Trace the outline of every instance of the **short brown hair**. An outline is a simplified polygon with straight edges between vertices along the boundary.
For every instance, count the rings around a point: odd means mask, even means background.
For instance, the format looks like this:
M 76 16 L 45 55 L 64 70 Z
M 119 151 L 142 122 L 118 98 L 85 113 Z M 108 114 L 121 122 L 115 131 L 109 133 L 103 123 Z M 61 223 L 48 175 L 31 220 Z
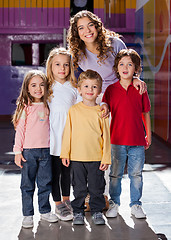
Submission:
M 78 87 L 80 87 L 83 81 L 83 80 L 90 79 L 96 79 L 98 81 L 100 90 L 102 89 L 102 79 L 100 75 L 100 74 L 95 71 L 89 69 L 85 71 L 80 74 L 78 80 Z
M 139 73 L 140 75 L 141 71 L 141 59 L 139 55 L 135 50 L 131 49 L 123 49 L 116 55 L 113 68 L 115 72 L 118 79 L 120 79 L 120 76 L 118 72 L 118 66 L 119 62 L 123 57 L 128 56 L 130 57 L 135 66 L 135 71 Z

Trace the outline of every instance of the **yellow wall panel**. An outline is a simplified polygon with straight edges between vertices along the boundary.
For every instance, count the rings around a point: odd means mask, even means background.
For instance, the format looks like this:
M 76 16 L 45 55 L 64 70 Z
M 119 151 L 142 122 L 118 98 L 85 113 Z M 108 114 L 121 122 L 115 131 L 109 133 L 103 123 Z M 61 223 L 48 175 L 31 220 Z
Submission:
M 9 0 L 9 6 L 10 8 L 14 8 L 15 6 L 15 1 L 13 0 Z
M 33 8 L 37 8 L 38 6 L 37 5 L 37 1 L 36 0 L 32 0 L 31 3 L 31 7 Z
M 48 3 L 47 0 L 43 0 L 43 8 L 47 8 L 48 7 Z
M 0 8 L 4 7 L 3 6 L 3 0 L 0 0 Z
M 9 1 L 4 1 L 4 8 L 8 8 L 9 7 L 8 2 Z
M 59 0 L 59 7 L 62 8 L 64 7 L 64 1 L 61 1 Z
M 65 0 L 65 7 L 70 8 L 70 0 Z
M 104 8 L 104 0 L 99 0 L 99 8 Z
M 127 0 L 114 0 L 110 1 L 111 5 L 110 3 L 111 9 L 111 13 L 113 13 L 122 14 L 126 12 L 126 8 L 125 7 L 126 5 L 125 1 Z
M 20 4 L 20 0 L 15 0 L 15 8 L 19 8 Z
M 106 13 L 109 13 L 109 0 L 105 0 L 106 9 Z
M 55 0 L 54 3 L 54 8 L 58 8 L 59 6 L 59 0 Z
M 20 0 L 20 6 L 21 8 L 25 8 L 25 0 Z
M 48 8 L 53 8 L 54 7 L 53 4 L 53 0 L 48 0 Z
M 30 0 L 26 0 L 26 8 L 30 8 L 31 6 L 31 1 Z
M 99 8 L 99 0 L 94 0 L 94 8 Z
M 125 0 L 121 0 L 120 3 L 120 10 L 121 8 L 120 13 L 126 13 L 126 4 Z
M 126 7 L 127 9 L 136 8 L 136 0 L 126 0 Z
M 38 6 L 38 8 L 42 8 L 43 6 L 43 0 L 37 0 L 37 8 Z M 35 1 L 36 1 L 36 0 L 33 0 Z

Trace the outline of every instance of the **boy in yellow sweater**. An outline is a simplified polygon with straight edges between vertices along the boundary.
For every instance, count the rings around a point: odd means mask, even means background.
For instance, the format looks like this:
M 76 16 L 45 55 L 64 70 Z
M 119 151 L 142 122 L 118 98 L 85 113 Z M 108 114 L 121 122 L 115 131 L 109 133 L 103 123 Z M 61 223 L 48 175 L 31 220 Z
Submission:
M 85 198 L 89 192 L 90 196 L 90 200 L 89 204 L 91 209 L 92 218 L 95 224 L 105 224 L 105 221 L 103 217 L 102 211 L 105 206 L 104 191 L 105 186 L 104 171 L 108 169 L 108 165 L 111 164 L 110 132 L 109 127 L 109 122 L 108 118 L 101 118 L 100 106 L 96 104 L 96 98 L 101 93 L 102 83 L 102 78 L 96 71 L 88 70 L 80 74 L 78 81 L 78 91 L 82 97 L 83 101 L 72 106 L 69 111 L 63 135 L 61 156 L 63 164 L 68 167 L 71 162 L 72 184 L 75 198 L 71 203 L 74 215 L 73 224 L 77 225 L 84 224 L 84 208 Z

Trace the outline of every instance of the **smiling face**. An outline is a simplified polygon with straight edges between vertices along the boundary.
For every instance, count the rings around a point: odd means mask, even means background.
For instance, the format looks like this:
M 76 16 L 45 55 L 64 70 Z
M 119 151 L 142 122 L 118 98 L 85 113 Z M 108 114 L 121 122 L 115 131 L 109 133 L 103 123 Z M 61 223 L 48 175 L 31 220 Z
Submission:
M 33 97 L 35 103 L 36 102 L 41 102 L 41 98 L 44 96 L 44 82 L 40 76 L 34 76 L 30 81 L 28 85 L 28 90 L 29 94 Z
M 70 57 L 67 55 L 61 54 L 59 54 L 55 56 L 54 57 L 52 61 L 52 70 L 54 79 L 59 82 L 63 84 L 67 79 L 68 76 L 70 72 Z
M 120 77 L 121 80 L 130 80 L 132 81 L 133 76 L 135 72 L 135 65 L 132 61 L 130 56 L 125 56 L 123 57 L 122 57 L 118 64 L 118 70 Z
M 98 80 L 94 79 L 84 79 L 81 84 L 79 88 L 78 86 L 78 90 L 83 99 L 83 103 L 87 105 L 92 106 L 96 105 L 96 99 L 99 94 L 100 94 L 101 90 L 101 88 L 100 88 Z
M 79 36 L 82 41 L 84 41 L 85 45 L 89 44 L 90 43 L 94 43 L 98 35 L 97 29 L 95 28 L 95 24 L 87 17 L 82 17 L 84 18 L 80 18 L 77 23 L 77 27 Z

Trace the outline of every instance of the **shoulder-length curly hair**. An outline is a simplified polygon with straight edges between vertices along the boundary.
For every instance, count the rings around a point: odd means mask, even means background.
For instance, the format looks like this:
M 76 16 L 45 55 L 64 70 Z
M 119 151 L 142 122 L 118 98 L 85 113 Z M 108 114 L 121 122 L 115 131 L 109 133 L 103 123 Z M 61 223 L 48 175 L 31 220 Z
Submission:
M 95 24 L 95 28 L 97 29 L 98 35 L 96 39 L 96 41 L 98 45 L 97 49 L 99 53 L 97 56 L 99 60 L 98 62 L 104 63 L 105 59 L 108 58 L 108 54 L 106 54 L 110 51 L 113 52 L 113 50 L 111 46 L 111 39 L 110 39 L 112 36 L 117 37 L 120 35 L 116 33 L 105 28 L 101 20 L 98 16 L 91 12 L 86 10 L 82 10 L 75 15 L 70 19 L 70 25 L 67 36 L 67 40 L 72 55 L 73 61 L 74 69 L 78 69 L 78 63 L 82 58 L 83 55 L 86 56 L 85 47 L 86 49 L 84 41 L 81 40 L 78 33 L 77 24 L 78 20 L 85 17 L 89 18 L 89 20 Z

